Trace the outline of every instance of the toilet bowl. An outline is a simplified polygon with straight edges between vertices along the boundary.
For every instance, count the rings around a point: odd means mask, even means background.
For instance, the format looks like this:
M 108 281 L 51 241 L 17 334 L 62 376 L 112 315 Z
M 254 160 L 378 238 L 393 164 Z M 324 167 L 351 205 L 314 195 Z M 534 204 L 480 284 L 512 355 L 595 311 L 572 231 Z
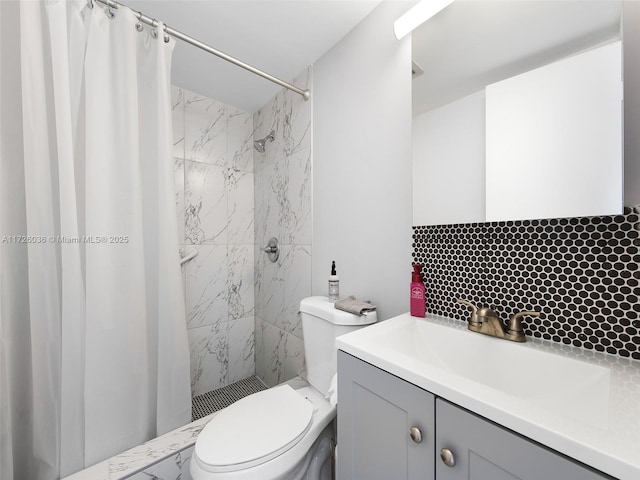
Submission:
M 377 321 L 376 312 L 370 312 L 359 316 L 336 310 L 326 297 L 311 297 L 303 300 L 300 306 L 304 336 L 314 341 L 305 343 L 305 357 L 307 365 L 307 381 L 298 377 L 270 389 L 246 397 L 215 414 L 198 436 L 190 465 L 192 480 L 245 479 L 268 480 L 329 480 L 331 476 L 331 452 L 334 435 L 333 422 L 337 409 L 327 399 L 332 378 L 336 372 L 335 337 Z
M 335 417 L 336 409 L 318 392 L 302 379 L 297 378 L 276 387 L 248 396 L 224 409 L 210 421 L 199 435 L 191 462 L 191 475 L 194 480 L 231 479 L 309 479 L 314 478 L 306 475 L 312 463 L 315 471 L 319 472 L 330 456 L 333 433 L 332 421 Z

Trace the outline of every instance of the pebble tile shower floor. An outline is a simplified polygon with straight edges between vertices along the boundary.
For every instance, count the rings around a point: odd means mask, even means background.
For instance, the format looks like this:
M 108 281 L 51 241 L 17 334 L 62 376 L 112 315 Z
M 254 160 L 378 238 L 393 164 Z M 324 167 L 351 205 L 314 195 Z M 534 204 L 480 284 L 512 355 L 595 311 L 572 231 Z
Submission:
M 223 387 L 192 398 L 192 421 L 202 418 L 226 407 L 246 396 L 267 389 L 263 382 L 255 375 Z

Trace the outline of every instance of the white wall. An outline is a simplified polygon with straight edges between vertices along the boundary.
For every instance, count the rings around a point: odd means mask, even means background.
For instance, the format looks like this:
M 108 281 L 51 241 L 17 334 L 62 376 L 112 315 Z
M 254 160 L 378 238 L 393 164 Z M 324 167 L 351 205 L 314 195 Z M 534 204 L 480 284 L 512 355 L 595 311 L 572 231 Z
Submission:
M 340 296 L 352 294 L 361 299 L 370 299 L 377 305 L 380 318 L 385 319 L 408 310 L 411 261 L 411 39 L 396 40 L 393 34 L 392 23 L 410 7 L 411 2 L 393 2 L 385 1 L 334 47 L 314 64 L 313 139 L 313 227 L 312 292 L 316 295 L 326 295 L 331 261 L 336 261 L 340 283 Z
M 640 2 L 633 0 L 625 0 L 623 14 L 624 90 L 624 163 L 625 167 L 624 178 L 624 205 L 629 206 L 640 205 Z

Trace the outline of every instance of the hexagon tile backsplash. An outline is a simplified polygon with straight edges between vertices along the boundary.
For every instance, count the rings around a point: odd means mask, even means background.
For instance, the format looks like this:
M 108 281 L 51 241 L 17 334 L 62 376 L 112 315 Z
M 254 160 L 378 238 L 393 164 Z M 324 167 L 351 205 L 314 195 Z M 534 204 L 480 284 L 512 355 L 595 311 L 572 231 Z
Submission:
M 525 317 L 525 333 L 538 338 L 640 360 L 640 205 L 633 208 L 625 207 L 622 215 L 480 223 L 413 227 L 413 261 L 424 264 L 427 312 L 467 321 L 470 309 L 456 303 L 453 298 L 460 297 L 480 306 L 488 306 L 496 310 L 504 321 L 520 310 L 536 310 L 542 312 L 541 318 Z

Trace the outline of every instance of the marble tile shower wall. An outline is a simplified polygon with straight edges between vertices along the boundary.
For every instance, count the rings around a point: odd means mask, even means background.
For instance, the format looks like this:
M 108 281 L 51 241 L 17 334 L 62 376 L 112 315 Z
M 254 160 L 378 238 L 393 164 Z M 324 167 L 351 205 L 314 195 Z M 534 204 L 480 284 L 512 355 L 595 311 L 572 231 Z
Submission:
M 311 128 L 312 100 L 305 102 L 299 95 L 283 89 L 253 116 L 255 139 L 263 138 L 274 130 L 275 141 L 267 143 L 265 153 L 254 152 L 255 198 L 255 316 L 256 374 L 270 387 L 302 373 L 304 366 L 304 352 L 302 328 L 298 311 L 300 300 L 311 294 L 311 253 L 312 234 L 311 213 L 312 157 Z M 272 236 L 280 241 L 280 256 L 276 263 L 271 263 L 261 249 Z M 311 88 L 312 71 L 310 67 L 294 78 L 293 83 L 304 88 Z
M 191 357 L 191 383 L 193 395 L 198 395 L 229 384 L 254 374 L 254 224 L 253 115 L 213 100 L 173 87 L 172 96 L 176 194 L 176 203 L 182 256 L 198 250 L 198 256 L 183 266 L 187 318 Z

